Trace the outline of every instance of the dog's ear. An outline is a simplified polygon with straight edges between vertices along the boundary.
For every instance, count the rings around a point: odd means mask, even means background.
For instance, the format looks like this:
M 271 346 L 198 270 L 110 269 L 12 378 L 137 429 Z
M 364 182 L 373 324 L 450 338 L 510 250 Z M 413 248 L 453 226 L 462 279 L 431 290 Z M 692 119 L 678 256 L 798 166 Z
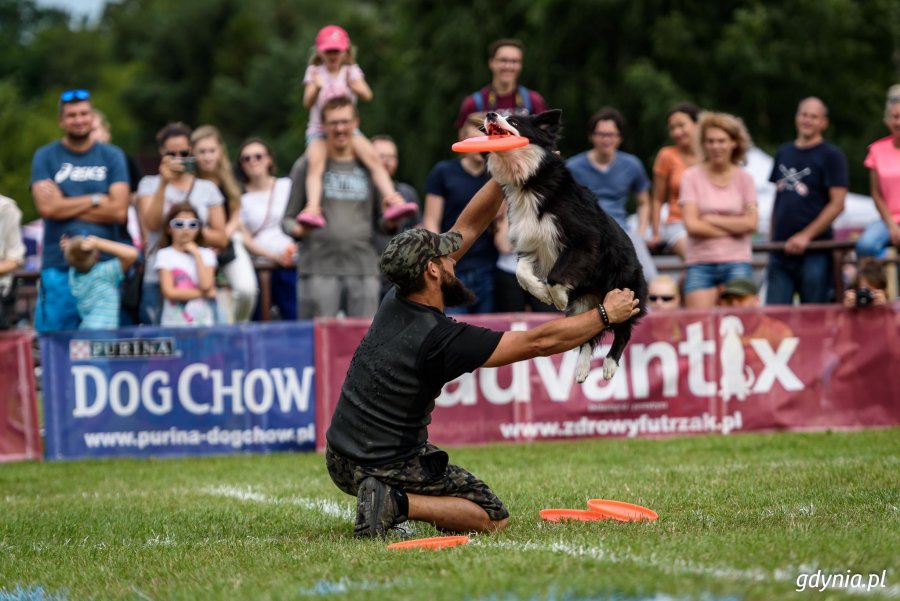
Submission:
M 534 117 L 534 122 L 537 127 L 548 134 L 554 141 L 558 136 L 561 129 L 561 119 L 562 111 L 558 109 L 553 109 L 540 113 Z

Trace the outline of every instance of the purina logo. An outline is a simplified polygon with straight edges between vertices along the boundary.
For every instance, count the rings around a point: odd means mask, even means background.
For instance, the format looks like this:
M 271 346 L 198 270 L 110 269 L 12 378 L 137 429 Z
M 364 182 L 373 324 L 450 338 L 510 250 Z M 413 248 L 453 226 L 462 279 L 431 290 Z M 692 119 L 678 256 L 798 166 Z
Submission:
M 81 361 L 95 359 L 123 359 L 146 358 L 176 357 L 181 354 L 175 349 L 175 338 L 158 338 L 154 339 L 127 339 L 105 340 L 71 340 L 69 344 L 70 361 Z

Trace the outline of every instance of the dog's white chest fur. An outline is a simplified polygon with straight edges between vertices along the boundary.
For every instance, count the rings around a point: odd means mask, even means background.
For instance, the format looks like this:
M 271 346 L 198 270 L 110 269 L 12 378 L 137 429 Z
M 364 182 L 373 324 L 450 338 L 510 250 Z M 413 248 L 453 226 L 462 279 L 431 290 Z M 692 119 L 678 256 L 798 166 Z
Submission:
M 514 249 L 521 255 L 528 255 L 537 277 L 545 278 L 559 257 L 559 229 L 555 219 L 547 213 L 540 214 L 540 209 L 545 200 L 533 192 L 524 190 L 523 185 L 539 170 L 545 150 L 535 145 L 530 145 L 523 148 L 505 152 L 491 154 L 488 159 L 488 168 L 495 180 L 503 187 L 508 204 L 509 236 Z
M 514 249 L 522 255 L 529 255 L 533 263 L 535 275 L 545 279 L 559 256 L 559 229 L 555 219 L 545 212 L 541 217 L 538 210 L 542 200 L 532 193 L 524 191 L 514 186 L 506 187 L 509 223 L 509 236 Z

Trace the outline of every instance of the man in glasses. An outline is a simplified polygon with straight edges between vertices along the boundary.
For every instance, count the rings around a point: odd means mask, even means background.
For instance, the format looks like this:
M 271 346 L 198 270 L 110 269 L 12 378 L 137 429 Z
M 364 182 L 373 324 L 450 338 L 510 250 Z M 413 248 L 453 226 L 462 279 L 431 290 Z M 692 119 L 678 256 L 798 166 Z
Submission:
M 632 240 L 647 281 L 652 280 L 658 273 L 643 237 L 649 224 L 650 214 L 650 182 L 640 159 L 633 155 L 619 150 L 624 134 L 625 120 L 619 111 L 610 107 L 603 107 L 589 119 L 587 131 L 592 148 L 567 160 L 566 164 L 576 181 L 590 190 L 596 197 L 599 206 L 622 227 Z M 637 208 L 638 221 L 637 232 L 628 227 L 626 206 L 630 197 L 634 197 Z
M 458 130 L 464 126 L 468 116 L 475 113 L 497 112 L 503 116 L 537 114 L 547 110 L 546 102 L 539 93 L 519 84 L 518 80 L 522 71 L 524 48 L 520 40 L 513 39 L 500 39 L 491 43 L 488 49 L 488 67 L 492 74 L 491 83 L 466 97 L 461 104 L 454 126 Z
M 306 161 L 303 156 L 294 164 L 290 175 L 292 182 L 291 196 L 282 222 L 283 231 L 299 241 L 297 268 L 298 276 L 297 298 L 298 318 L 335 317 L 341 309 L 347 317 L 371 317 L 378 307 L 381 286 L 373 240 L 374 231 L 381 229 L 384 233 L 395 229 L 395 224 L 384 223 L 381 216 L 381 201 L 369 172 L 355 156 L 352 147 L 352 137 L 360 125 L 356 108 L 348 97 L 340 96 L 328 101 L 323 108 L 323 121 L 328 159 L 323 177 L 322 208 L 329 216 L 325 226 L 314 230 L 297 222 L 296 218 L 306 205 Z
M 89 92 L 83 88 L 62 92 L 58 105 L 58 120 L 63 133 L 63 138 L 38 149 L 32 158 L 31 190 L 36 207 L 44 221 L 41 282 L 35 314 L 35 329 L 41 333 L 77 329 L 80 321 L 76 303 L 69 289 L 68 267 L 59 243 L 64 237 L 89 236 L 112 240 L 116 239 L 119 225 L 125 223 L 129 198 L 129 181 L 125 155 L 118 147 L 94 141 L 91 136 L 94 120 L 94 113 Z

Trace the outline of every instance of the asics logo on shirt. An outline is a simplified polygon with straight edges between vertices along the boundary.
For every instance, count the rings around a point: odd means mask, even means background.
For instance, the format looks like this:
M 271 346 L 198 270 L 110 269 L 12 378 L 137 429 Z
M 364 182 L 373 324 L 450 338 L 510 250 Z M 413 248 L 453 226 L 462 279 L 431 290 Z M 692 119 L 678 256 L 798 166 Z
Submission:
M 67 180 L 76 182 L 93 181 L 106 181 L 108 168 L 105 166 L 75 166 L 70 163 L 63 163 L 54 176 L 54 181 L 59 184 Z

